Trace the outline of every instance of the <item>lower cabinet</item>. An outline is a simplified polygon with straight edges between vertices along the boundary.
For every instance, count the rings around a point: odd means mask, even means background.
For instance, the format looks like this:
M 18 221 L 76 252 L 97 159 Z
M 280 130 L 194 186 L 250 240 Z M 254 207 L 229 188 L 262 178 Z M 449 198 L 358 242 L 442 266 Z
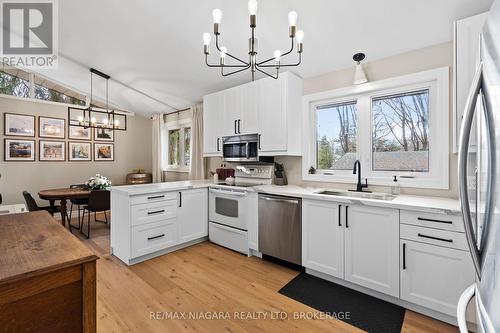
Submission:
M 303 200 L 303 262 L 305 267 L 396 297 L 399 297 L 399 210 L 359 205 L 350 205 L 314 200 Z
M 399 210 L 359 205 L 345 206 L 345 279 L 350 282 L 399 298 Z
M 302 200 L 302 245 L 303 265 L 308 268 L 339 278 L 344 278 L 344 228 L 341 219 L 341 205 L 333 204 L 329 202 L 310 200 Z
M 181 243 L 208 236 L 208 193 L 207 189 L 204 188 L 198 189 L 187 190 L 179 192 L 179 206 L 178 210 L 179 228 L 179 235 Z
M 407 240 L 401 240 L 401 299 L 456 317 L 456 308 L 460 295 L 467 287 L 473 283 L 475 276 L 473 265 L 469 252 L 457 249 L 449 248 Z

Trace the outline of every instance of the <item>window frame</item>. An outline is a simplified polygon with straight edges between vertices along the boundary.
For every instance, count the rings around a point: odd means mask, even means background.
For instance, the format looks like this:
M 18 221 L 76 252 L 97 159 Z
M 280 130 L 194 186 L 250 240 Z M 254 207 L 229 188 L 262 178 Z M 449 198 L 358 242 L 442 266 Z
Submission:
M 164 131 L 165 153 L 164 152 L 166 166 L 164 171 L 188 173 L 191 169 L 191 162 L 189 167 L 185 165 L 185 159 L 184 150 L 185 142 L 184 138 L 185 134 L 185 128 L 191 128 L 192 132 L 192 123 L 191 119 L 181 119 L 165 123 Z M 169 157 L 169 131 L 180 129 L 179 142 L 179 165 L 174 165 L 170 164 Z M 190 156 L 192 156 L 192 141 L 190 145 Z M 190 139 L 192 140 L 192 134 Z
M 329 170 L 327 174 L 309 174 L 309 168 L 316 165 L 316 106 L 332 104 L 357 100 L 357 114 L 358 120 L 356 157 L 360 160 L 362 168 L 362 177 L 368 179 L 369 184 L 388 186 L 392 185 L 392 176 L 397 175 L 401 186 L 419 188 L 449 189 L 449 183 L 449 84 L 449 66 L 373 82 L 303 96 L 303 116 L 304 150 L 302 168 L 302 177 L 304 181 L 334 182 L 355 184 L 357 179 L 350 170 Z M 373 117 L 372 102 L 374 98 L 415 91 L 429 89 L 429 172 L 385 171 L 372 171 L 372 135 Z

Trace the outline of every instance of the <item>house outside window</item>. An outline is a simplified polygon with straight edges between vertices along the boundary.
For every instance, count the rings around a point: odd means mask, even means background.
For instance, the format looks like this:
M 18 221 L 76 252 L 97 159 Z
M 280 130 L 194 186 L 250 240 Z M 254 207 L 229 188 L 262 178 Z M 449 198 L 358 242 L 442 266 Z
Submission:
M 369 185 L 391 185 L 393 176 L 398 176 L 401 186 L 445 189 L 449 187 L 449 138 L 448 134 L 449 122 L 449 71 L 447 67 L 384 80 L 304 96 L 304 113 L 305 143 L 302 172 L 304 180 L 311 181 L 355 183 L 356 179 L 352 174 L 354 162 L 360 160 L 362 167 L 362 178 L 368 178 Z M 311 166 L 316 172 L 310 172 Z

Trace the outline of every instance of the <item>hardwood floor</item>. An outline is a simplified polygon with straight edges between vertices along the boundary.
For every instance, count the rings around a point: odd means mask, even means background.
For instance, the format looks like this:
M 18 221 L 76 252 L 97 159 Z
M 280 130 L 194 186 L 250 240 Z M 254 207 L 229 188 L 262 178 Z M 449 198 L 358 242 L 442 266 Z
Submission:
M 102 258 L 97 261 L 97 324 L 98 332 L 276 332 L 364 332 L 354 327 L 336 319 L 322 320 L 293 319 L 293 312 L 317 312 L 316 310 L 279 294 L 278 290 L 297 275 L 296 271 L 253 257 L 247 257 L 207 242 L 203 243 L 129 267 L 109 254 L 109 230 L 105 224 L 92 223 L 91 240 L 78 236 Z M 458 332 L 455 327 L 407 310 L 402 332 L 407 333 L 433 332 L 437 333 Z M 184 313 L 187 317 L 189 312 L 197 314 L 218 313 L 221 319 L 199 319 L 180 318 Z M 288 313 L 288 319 L 270 319 L 270 313 Z M 260 315 L 268 314 L 266 319 L 256 319 Z M 223 319 L 227 312 L 231 315 L 232 319 Z M 256 313 L 253 318 L 242 318 L 252 314 Z M 239 313 L 241 318 L 234 318 L 234 313 Z

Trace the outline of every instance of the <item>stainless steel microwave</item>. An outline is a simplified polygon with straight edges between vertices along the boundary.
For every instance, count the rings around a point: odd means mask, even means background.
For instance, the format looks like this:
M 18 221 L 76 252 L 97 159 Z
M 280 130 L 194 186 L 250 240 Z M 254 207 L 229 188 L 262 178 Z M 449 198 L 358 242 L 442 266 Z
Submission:
M 229 162 L 254 162 L 258 161 L 258 154 L 259 134 L 247 134 L 246 135 L 228 136 L 222 138 L 222 144 L 223 160 Z

